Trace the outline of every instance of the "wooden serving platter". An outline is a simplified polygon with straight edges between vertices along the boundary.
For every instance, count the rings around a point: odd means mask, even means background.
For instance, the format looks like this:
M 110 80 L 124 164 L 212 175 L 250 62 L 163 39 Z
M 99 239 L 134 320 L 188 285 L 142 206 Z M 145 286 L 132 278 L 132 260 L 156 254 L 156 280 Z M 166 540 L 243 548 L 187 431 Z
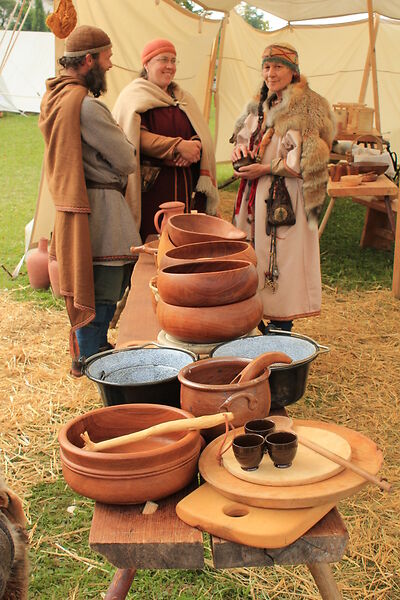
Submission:
M 345 469 L 340 473 L 322 481 L 303 485 L 283 486 L 271 486 L 261 485 L 241 480 L 229 473 L 217 460 L 218 451 L 221 445 L 221 438 L 217 438 L 206 447 L 200 457 L 199 464 L 199 471 L 205 480 L 224 496 L 247 505 L 264 508 L 276 508 L 283 509 L 302 508 L 337 502 L 341 499 L 353 494 L 366 485 L 367 481 L 349 469 Z M 295 426 L 315 427 L 334 432 L 346 439 L 351 446 L 352 458 L 353 463 L 375 475 L 379 470 L 383 461 L 382 453 L 373 441 L 361 434 L 351 429 L 330 423 L 308 420 L 295 420 Z M 229 438 L 237 435 L 234 431 L 229 434 Z
M 176 507 L 177 516 L 187 524 L 227 540 L 246 545 L 261 548 L 278 548 L 287 546 L 303 535 L 307 531 L 334 507 L 334 502 L 314 507 L 289 510 L 270 509 L 253 507 L 228 499 L 208 484 L 205 483 L 180 501 Z
M 291 467 L 283 469 L 275 468 L 267 453 L 256 471 L 244 471 L 237 461 L 231 447 L 223 456 L 223 465 L 231 474 L 240 479 L 261 485 L 280 486 L 286 486 L 303 485 L 320 481 L 327 479 L 343 471 L 344 467 L 333 462 L 299 443 L 297 453 Z M 337 454 L 348 461 L 351 457 L 351 446 L 345 438 L 332 431 L 314 427 L 295 426 L 293 430 L 303 436 Z M 236 430 L 236 435 L 244 432 L 244 428 Z

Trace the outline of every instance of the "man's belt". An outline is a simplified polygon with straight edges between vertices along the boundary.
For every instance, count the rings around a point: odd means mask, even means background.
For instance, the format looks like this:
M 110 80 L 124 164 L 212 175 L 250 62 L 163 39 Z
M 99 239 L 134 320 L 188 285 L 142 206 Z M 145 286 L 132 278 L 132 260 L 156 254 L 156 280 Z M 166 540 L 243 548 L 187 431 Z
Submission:
M 126 190 L 126 186 L 122 186 L 119 182 L 113 182 L 105 183 L 95 182 L 91 180 L 86 180 L 86 188 L 89 189 L 110 189 L 118 191 L 123 195 L 125 195 Z

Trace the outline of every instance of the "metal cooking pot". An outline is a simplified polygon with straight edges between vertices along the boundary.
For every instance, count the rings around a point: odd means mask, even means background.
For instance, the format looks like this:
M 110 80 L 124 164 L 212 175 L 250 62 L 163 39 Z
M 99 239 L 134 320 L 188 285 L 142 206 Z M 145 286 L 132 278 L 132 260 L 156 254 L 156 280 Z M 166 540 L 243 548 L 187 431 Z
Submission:
M 84 367 L 85 375 L 97 385 L 100 395 L 105 406 L 136 403 L 161 404 L 180 408 L 180 385 L 177 376 L 180 369 L 196 360 L 196 356 L 191 352 L 179 349 L 159 346 L 158 344 L 154 343 L 118 350 L 111 350 L 94 355 L 87 360 Z
M 309 337 L 276 329 L 270 330 L 268 335 L 253 336 L 241 338 L 216 346 L 211 353 L 212 357 L 234 356 L 253 359 L 265 352 L 281 351 L 292 358 L 292 364 L 274 365 L 270 367 L 271 373 L 269 379 L 271 394 L 271 409 L 278 409 L 296 402 L 304 395 L 309 369 L 312 362 L 318 355 L 329 351 L 328 347 L 320 345 Z

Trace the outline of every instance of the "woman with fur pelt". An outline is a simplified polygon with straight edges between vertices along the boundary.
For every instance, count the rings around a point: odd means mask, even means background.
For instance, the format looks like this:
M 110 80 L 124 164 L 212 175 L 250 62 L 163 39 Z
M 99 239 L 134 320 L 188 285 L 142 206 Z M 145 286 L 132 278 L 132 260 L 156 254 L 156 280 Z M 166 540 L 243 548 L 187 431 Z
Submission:
M 327 101 L 309 88 L 307 80 L 300 74 L 297 51 L 288 43 L 268 45 L 262 55 L 262 75 L 264 80 L 259 95 L 255 101 L 249 103 L 244 114 L 238 119 L 233 138 L 235 145 L 232 155 L 233 163 L 248 156 L 254 162 L 235 171 L 241 182 L 237 198 L 234 221 L 236 226 L 246 231 L 255 248 L 258 261 L 259 289 L 263 301 L 264 317 L 274 327 L 291 331 L 294 319 L 318 315 L 321 307 L 321 283 L 318 226 L 318 217 L 324 202 L 328 177 L 327 165 L 335 130 L 334 117 Z M 258 327 L 264 332 L 265 328 L 263 320 Z

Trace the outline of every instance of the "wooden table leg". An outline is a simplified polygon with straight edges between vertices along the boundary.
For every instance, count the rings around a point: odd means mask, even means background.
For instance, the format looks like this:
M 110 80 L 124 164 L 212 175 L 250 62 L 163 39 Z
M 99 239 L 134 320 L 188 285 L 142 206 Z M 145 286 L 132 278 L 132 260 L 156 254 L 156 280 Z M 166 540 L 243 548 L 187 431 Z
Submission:
M 319 237 L 320 239 L 322 235 L 327 223 L 334 206 L 336 198 L 332 197 L 331 196 L 330 201 L 319 227 Z
M 136 573 L 136 569 L 131 568 L 127 569 L 117 569 L 117 570 L 109 587 L 103 600 L 125 600 L 130 588 Z
M 394 257 L 393 269 L 393 273 L 392 292 L 395 298 L 400 299 L 400 215 L 398 214 L 397 218 L 395 238 Z M 399 198 L 397 208 L 399 214 L 400 202 L 400 190 L 399 193 Z
M 322 563 L 312 563 L 307 565 L 314 579 L 323 600 L 342 600 L 342 596 L 334 579 L 330 564 L 321 562 Z
M 384 198 L 385 205 L 388 218 L 393 235 L 395 236 L 396 225 L 396 221 L 395 218 L 391 204 L 391 200 L 389 196 L 385 195 Z

